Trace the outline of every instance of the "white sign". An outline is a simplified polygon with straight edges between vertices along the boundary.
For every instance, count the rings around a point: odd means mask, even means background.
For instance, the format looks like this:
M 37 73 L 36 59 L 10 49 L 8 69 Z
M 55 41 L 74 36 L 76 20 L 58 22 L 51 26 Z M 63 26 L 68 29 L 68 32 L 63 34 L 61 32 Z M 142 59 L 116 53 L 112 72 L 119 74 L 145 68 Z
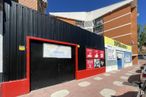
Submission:
M 107 59 L 110 60 L 116 60 L 116 52 L 115 48 L 111 47 L 107 47 Z
M 43 57 L 46 58 L 71 58 L 71 47 L 67 46 L 57 45 L 53 44 L 49 44 L 45 43 L 43 45 Z

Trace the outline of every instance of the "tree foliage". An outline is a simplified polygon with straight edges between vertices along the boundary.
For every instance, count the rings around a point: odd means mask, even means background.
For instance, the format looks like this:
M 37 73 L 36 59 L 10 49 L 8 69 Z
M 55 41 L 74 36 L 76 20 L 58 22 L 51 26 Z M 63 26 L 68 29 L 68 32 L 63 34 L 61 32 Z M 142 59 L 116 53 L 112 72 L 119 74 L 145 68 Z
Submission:
M 140 52 L 142 48 L 142 45 L 143 47 L 146 43 L 146 25 L 143 27 L 139 25 L 138 26 L 138 45 Z

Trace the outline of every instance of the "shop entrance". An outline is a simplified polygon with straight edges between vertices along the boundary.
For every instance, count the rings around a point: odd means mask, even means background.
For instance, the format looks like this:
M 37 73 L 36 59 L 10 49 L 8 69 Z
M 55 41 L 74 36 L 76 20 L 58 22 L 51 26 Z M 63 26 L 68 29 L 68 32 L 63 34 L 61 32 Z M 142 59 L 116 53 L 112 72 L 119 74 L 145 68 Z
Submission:
M 122 59 L 121 58 L 117 58 L 118 69 L 122 69 Z
M 71 49 L 71 58 L 63 58 L 55 57 L 55 55 L 51 57 L 44 57 L 43 53 L 44 51 L 44 42 L 33 40 L 31 40 L 30 43 L 30 80 L 31 90 L 33 90 L 48 86 L 57 84 L 63 82 L 75 79 L 75 47 L 73 46 L 69 46 L 51 43 L 45 43 L 45 44 L 57 46 L 67 47 Z M 54 48 L 51 50 L 55 49 L 57 48 Z M 60 53 L 62 53 L 61 50 Z M 47 56 L 47 54 L 45 55 Z M 56 51 L 57 53 L 57 50 Z

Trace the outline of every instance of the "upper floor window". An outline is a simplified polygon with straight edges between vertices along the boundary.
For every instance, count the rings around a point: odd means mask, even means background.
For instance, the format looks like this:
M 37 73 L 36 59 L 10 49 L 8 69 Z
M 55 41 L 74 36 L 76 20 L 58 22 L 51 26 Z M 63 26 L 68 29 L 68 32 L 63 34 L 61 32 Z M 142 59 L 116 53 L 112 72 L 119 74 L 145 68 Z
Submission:
M 84 22 L 82 21 L 76 21 L 76 25 L 80 27 L 84 27 Z
M 93 32 L 98 33 L 103 31 L 103 19 L 101 18 L 97 19 L 96 19 L 92 22 L 94 23 Z

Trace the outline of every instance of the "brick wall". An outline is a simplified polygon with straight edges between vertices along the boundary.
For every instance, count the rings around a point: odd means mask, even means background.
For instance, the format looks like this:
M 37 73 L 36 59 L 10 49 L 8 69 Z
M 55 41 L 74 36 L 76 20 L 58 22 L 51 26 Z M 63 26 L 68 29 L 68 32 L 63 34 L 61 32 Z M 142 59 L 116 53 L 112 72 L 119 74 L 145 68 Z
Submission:
M 19 3 L 29 8 L 31 8 L 35 10 L 38 10 L 38 1 L 36 0 L 18 0 Z

